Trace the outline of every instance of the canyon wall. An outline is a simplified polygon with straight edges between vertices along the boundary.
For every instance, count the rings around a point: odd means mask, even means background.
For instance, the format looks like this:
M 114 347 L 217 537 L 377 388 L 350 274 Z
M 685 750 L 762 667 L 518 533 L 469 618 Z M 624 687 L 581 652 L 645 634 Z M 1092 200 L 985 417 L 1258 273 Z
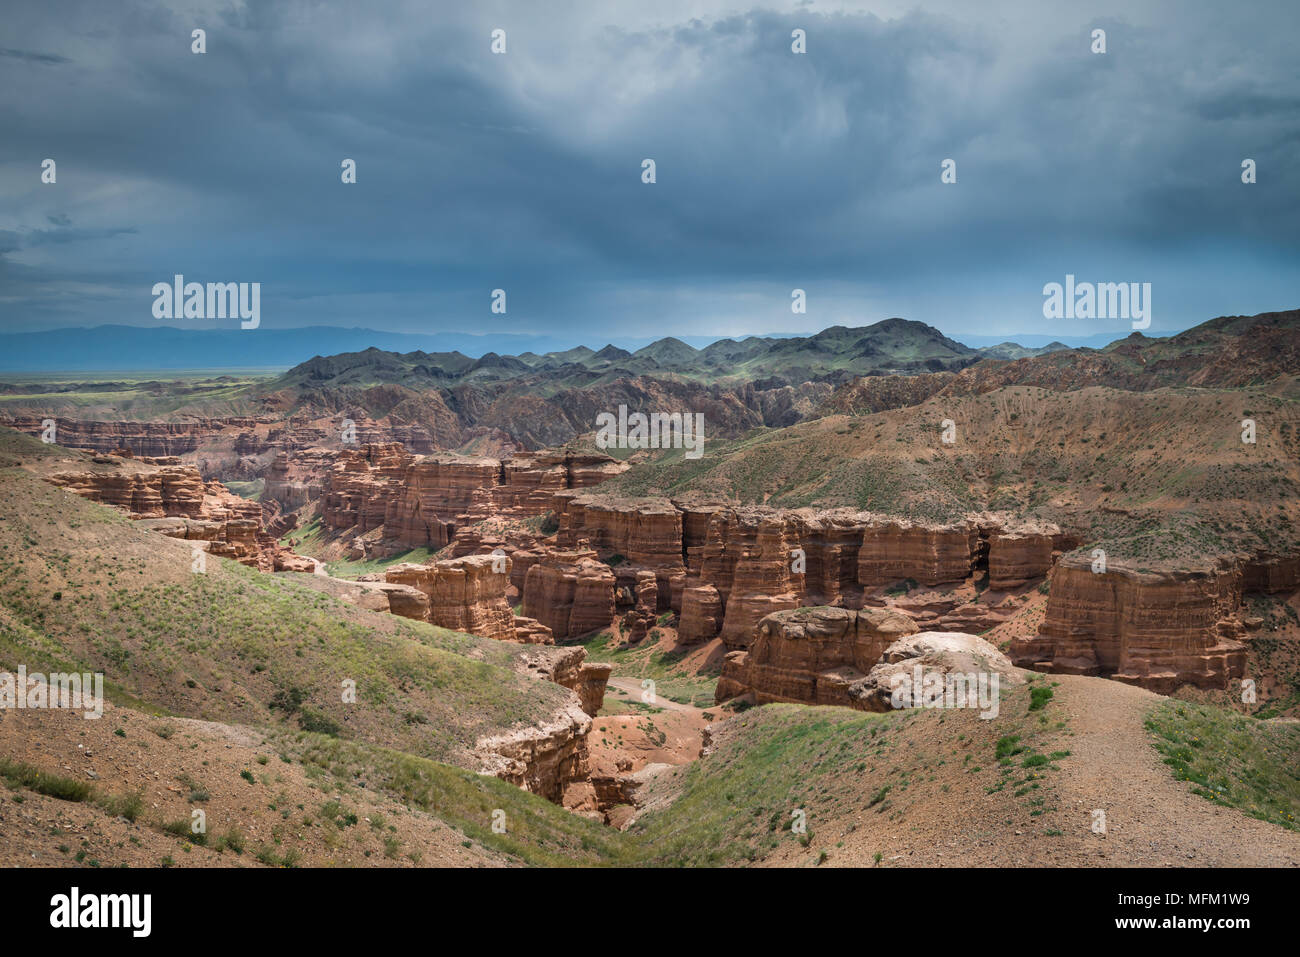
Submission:
M 77 420 L 52 416 L 56 426 L 55 442 L 62 447 L 107 454 L 126 449 L 136 456 L 156 457 L 179 456 L 197 451 L 200 447 L 226 432 L 235 433 L 251 430 L 272 420 L 245 416 L 191 419 L 181 422 L 96 421 Z M 16 430 L 39 437 L 44 430 L 44 417 L 22 416 L 0 421 Z
M 1238 639 L 1245 633 L 1239 616 L 1243 582 L 1243 565 L 1227 559 L 1212 567 L 1200 569 L 1160 570 L 1137 569 L 1112 560 L 1104 572 L 1094 572 L 1088 555 L 1080 554 L 1064 557 L 1051 572 L 1048 607 L 1037 635 L 1012 642 L 1011 657 L 1018 666 L 1056 673 L 1102 675 L 1166 694 L 1182 684 L 1221 689 L 1244 674 L 1247 647 Z
M 42 475 L 47 481 L 90 500 L 122 510 L 146 527 L 171 537 L 202 543 L 205 552 L 265 570 L 314 570 L 315 562 L 281 548 L 265 528 L 262 505 L 235 495 L 218 482 L 205 482 L 195 467 L 176 464 L 175 458 L 131 458 L 98 455 L 88 468 L 52 471 Z
M 682 543 L 683 539 L 682 513 L 666 499 L 638 499 L 635 508 L 626 507 L 629 500 L 573 491 L 554 494 L 552 501 L 558 523 L 557 542 L 561 547 L 580 547 L 584 542 L 612 563 L 631 569 L 652 571 L 656 580 L 655 610 L 680 610 L 681 593 L 686 577 Z
M 595 553 L 590 550 L 545 549 L 528 568 L 522 596 L 522 613 L 550 629 L 555 639 L 559 640 L 609 627 L 615 614 L 615 574 L 607 565 L 596 560 Z
M 978 527 L 972 522 L 943 526 L 929 526 L 903 522 L 892 521 L 865 526 L 859 552 L 858 581 L 864 585 L 879 585 L 909 579 L 928 586 L 964 580 L 971 574 L 977 554 L 979 539 Z
M 349 417 L 344 413 L 305 422 L 281 415 L 240 415 L 209 417 L 188 417 L 179 422 L 81 420 L 52 415 L 56 429 L 55 442 L 62 447 L 106 454 L 125 449 L 138 456 L 154 457 L 199 454 L 210 448 L 230 451 L 240 456 L 282 452 L 291 453 L 311 448 L 329 446 L 336 450 L 343 447 L 343 419 Z M 399 443 L 413 452 L 423 454 L 447 447 L 438 435 L 419 425 L 376 423 L 360 412 L 350 416 L 355 445 Z M 0 416 L 0 423 L 39 438 L 47 417 L 29 416 Z M 456 446 L 462 439 L 459 428 L 451 435 L 441 437 Z
M 337 453 L 332 467 L 322 476 L 321 523 L 335 531 L 354 529 L 359 536 L 375 530 L 388 553 L 419 547 L 440 549 L 452 542 L 459 528 L 487 518 L 531 518 L 550 512 L 555 494 L 569 489 L 591 487 L 627 468 L 608 456 L 561 453 L 520 453 L 507 460 L 440 454 L 416 458 L 395 443 L 384 445 L 366 445 Z
M 679 612 L 679 636 L 689 644 L 721 636 L 728 649 L 739 650 L 748 646 L 758 622 L 773 612 L 812 605 L 835 605 L 852 608 L 885 603 L 884 587 L 906 582 L 928 587 L 966 582 L 987 566 L 990 588 L 1013 589 L 1043 578 L 1063 548 L 1076 544 L 1054 526 L 1026 526 L 990 521 L 927 526 L 854 510 L 785 509 L 760 506 L 740 507 L 694 500 L 622 498 L 602 493 L 563 492 L 554 496 L 558 542 L 571 548 L 593 548 L 598 558 L 616 567 L 619 605 L 632 603 L 625 595 L 642 571 L 653 573 L 657 583 L 657 608 Z M 916 609 L 932 626 L 964 631 L 991 627 L 1002 619 L 962 595 L 927 595 Z

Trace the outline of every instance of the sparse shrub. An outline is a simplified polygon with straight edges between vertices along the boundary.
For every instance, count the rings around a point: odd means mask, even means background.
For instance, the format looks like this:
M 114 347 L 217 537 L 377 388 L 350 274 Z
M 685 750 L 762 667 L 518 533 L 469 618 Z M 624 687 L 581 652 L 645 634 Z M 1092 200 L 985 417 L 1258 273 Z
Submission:
M 124 818 L 132 822 L 136 821 L 144 809 L 143 792 L 136 792 L 125 795 L 112 795 L 102 798 L 99 802 L 100 806 L 112 816 Z
M 85 801 L 91 794 L 92 789 L 88 783 L 71 778 L 47 773 L 34 766 L 21 762 L 0 758 L 0 776 L 16 787 L 25 787 L 38 793 L 62 800 L 78 802 Z
M 299 716 L 299 726 L 305 731 L 336 737 L 341 729 L 340 725 L 328 716 L 323 713 L 310 708 L 304 708 Z

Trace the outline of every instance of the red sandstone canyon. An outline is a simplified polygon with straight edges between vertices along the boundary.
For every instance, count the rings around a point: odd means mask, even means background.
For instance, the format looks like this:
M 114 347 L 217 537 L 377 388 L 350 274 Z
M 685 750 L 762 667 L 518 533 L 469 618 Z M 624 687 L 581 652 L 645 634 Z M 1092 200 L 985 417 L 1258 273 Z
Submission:
M 1028 723 L 1040 708 L 1117 709 L 1158 727 L 1169 707 L 1286 728 L 1295 716 L 1300 552 L 1294 491 L 1300 478 L 1300 420 L 1288 390 L 1300 367 L 1268 368 L 1274 380 L 1213 386 L 1213 355 L 1188 345 L 1182 366 L 1193 388 L 1141 393 L 1082 353 L 1099 378 L 1044 385 L 1043 358 L 984 359 L 942 380 L 928 373 L 848 381 L 789 424 L 721 443 L 692 470 L 674 448 L 603 449 L 590 431 L 548 448 L 499 425 L 486 443 L 471 424 L 433 426 L 311 400 L 271 412 L 265 397 L 283 394 L 275 379 L 247 387 L 258 414 L 91 420 L 11 401 L 5 408 L 14 532 L 34 510 L 46 524 L 20 535 L 28 553 L 12 569 L 16 581 L 66 581 L 54 596 L 78 612 L 66 646 L 124 680 L 123 689 L 183 716 L 259 726 L 261 746 L 291 751 L 285 733 L 366 742 L 490 776 L 548 803 L 570 819 L 643 841 L 728 753 L 744 763 L 752 714 L 786 722 L 833 715 L 951 714 L 962 719 L 958 750 L 983 737 L 997 753 L 1042 736 L 1051 769 L 1072 767 L 1058 730 Z M 1297 322 L 1295 313 L 1242 326 L 1217 320 L 1186 336 L 1233 342 Z M 5 598 L 14 624 L 62 621 L 61 611 L 29 609 L 21 583 Z M 1235 430 L 1247 411 L 1269 424 L 1254 448 L 1240 449 Z M 88 564 L 76 574 L 54 543 L 89 534 L 94 543 L 76 546 Z M 1167 423 L 1217 415 L 1220 435 L 1176 429 Z M 195 627 L 176 654 L 149 637 Z M 1126 759 L 1159 766 L 1159 739 Z M 908 748 L 952 736 L 937 724 Z M 959 422 L 957 443 L 943 443 L 943 419 Z M 101 601 L 114 625 L 93 624 Z M 333 702 L 330 682 L 353 690 Z
M 751 868 L 769 900 L 823 903 L 828 882 L 879 900 L 921 868 L 929 902 L 964 902 L 991 883 L 1003 930 L 1031 942 L 1192 929 L 1229 948 L 1288 925 L 1277 871 L 1300 869 L 1300 191 L 1296 3 L 1262 0 L 1244 16 L 1206 3 L 827 0 L 823 2 L 349 4 L 334 0 L 47 0 L 6 5 L 0 23 L 0 826 L 0 891 L 10 938 L 155 939 L 164 944 L 378 946 L 415 913 L 432 936 L 540 893 L 502 886 L 523 868 L 631 871 L 725 911 L 735 887 L 709 871 Z M 978 911 L 910 920 L 968 950 L 985 932 Z M 564 886 L 576 903 L 626 924 L 633 907 L 588 881 Z

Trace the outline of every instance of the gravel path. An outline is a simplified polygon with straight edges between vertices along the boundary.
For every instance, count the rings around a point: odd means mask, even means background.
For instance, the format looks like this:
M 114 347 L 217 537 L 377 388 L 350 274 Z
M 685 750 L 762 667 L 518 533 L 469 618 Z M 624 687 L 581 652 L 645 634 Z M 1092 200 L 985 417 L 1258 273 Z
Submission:
M 1194 794 L 1187 783 L 1176 780 L 1151 743 L 1150 733 L 1142 726 L 1146 715 L 1162 698 L 1152 693 L 1105 680 L 1060 676 L 1058 693 L 1069 714 L 1071 758 L 1064 760 L 1058 780 L 1063 807 L 1076 806 L 1082 819 L 1090 821 L 1093 808 L 1106 811 L 1106 835 L 1098 838 L 1095 853 L 1102 863 L 1126 866 L 1300 866 L 1300 834 L 1250 817 L 1235 808 L 1219 807 Z

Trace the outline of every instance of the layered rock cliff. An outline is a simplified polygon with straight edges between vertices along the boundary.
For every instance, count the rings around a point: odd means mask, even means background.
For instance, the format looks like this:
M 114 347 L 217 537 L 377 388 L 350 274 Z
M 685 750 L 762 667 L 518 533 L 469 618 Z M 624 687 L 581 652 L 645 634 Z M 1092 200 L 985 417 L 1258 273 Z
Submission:
M 859 554 L 858 581 L 864 585 L 875 585 L 909 579 L 925 585 L 961 581 L 970 575 L 976 559 L 979 540 L 978 528 L 972 521 L 948 526 L 929 526 L 905 522 L 890 521 L 865 526 Z
M 687 575 L 684 561 L 682 512 L 666 499 L 637 499 L 629 508 L 629 500 L 575 492 L 555 494 L 552 500 L 558 523 L 557 543 L 563 547 L 575 547 L 584 540 L 604 559 L 633 569 L 653 571 L 657 582 L 656 598 L 658 610 L 680 609 L 681 593 Z
M 714 696 L 719 703 L 739 695 L 750 695 L 755 703 L 786 702 L 857 707 L 849 692 L 851 684 L 865 677 L 891 643 L 918 630 L 914 622 L 899 613 L 883 609 L 854 610 L 835 607 L 810 607 L 776 612 L 761 619 L 747 650 L 729 652 Z
M 596 560 L 594 551 L 547 549 L 529 567 L 523 590 L 522 613 L 550 629 L 556 640 L 583 634 L 610 626 L 615 612 L 615 575 L 608 566 Z
M 162 534 L 203 544 L 203 551 L 268 571 L 313 568 L 315 563 L 282 549 L 264 527 L 262 506 L 235 495 L 218 482 L 205 482 L 195 467 L 174 464 L 174 458 L 97 456 L 90 468 L 50 471 L 43 476 L 47 481 L 96 502 L 118 508 L 143 525 Z
M 556 493 L 594 485 L 624 470 L 626 466 L 606 456 L 557 453 L 520 453 L 507 460 L 461 456 L 444 453 L 421 457 L 412 456 L 399 445 L 367 445 L 338 454 L 333 466 L 324 476 L 321 515 L 323 525 L 335 531 L 354 529 L 359 535 L 378 529 L 378 536 L 393 552 L 418 547 L 442 548 L 452 542 L 461 527 L 491 517 L 529 518 L 550 512 Z
M 1244 673 L 1247 649 L 1239 639 L 1245 632 L 1239 616 L 1245 566 L 1230 559 L 1202 569 L 1153 570 L 1136 568 L 1114 560 L 1097 572 L 1087 554 L 1074 554 L 1062 559 L 1051 572 L 1049 599 L 1045 617 L 1035 637 L 1014 641 L 1010 653 L 1016 665 L 1054 673 L 1102 675 L 1167 694 L 1183 683 L 1205 688 L 1223 688 Z
M 390 611 L 409 617 L 418 617 L 440 627 L 499 640 L 516 640 L 515 616 L 505 595 L 509 580 L 509 558 L 479 555 L 441 561 L 426 565 L 404 563 L 388 568 L 384 576 L 388 583 L 409 586 L 425 596 L 426 601 L 410 603 L 402 593 L 390 593 Z
M 679 632 L 686 641 L 706 640 L 720 634 L 729 649 L 746 648 L 759 620 L 775 611 L 820 603 L 860 608 L 864 603 L 885 603 L 876 595 L 884 586 L 907 581 L 929 586 L 966 582 L 987 567 L 990 588 L 1012 589 L 1043 578 L 1069 537 L 1054 527 L 1025 527 L 991 521 L 929 526 L 851 510 L 778 509 L 758 506 L 742 507 L 691 500 L 676 501 L 566 492 L 554 496 L 558 542 L 571 548 L 588 543 L 601 559 L 615 565 L 620 595 L 629 594 L 641 570 L 656 575 L 658 609 L 679 611 Z M 990 627 L 1001 619 L 986 620 L 984 607 L 954 598 L 927 615 L 936 626 Z
M 474 745 L 482 763 L 482 773 L 491 774 L 559 804 L 566 788 L 572 783 L 588 779 L 590 771 L 587 737 L 591 729 L 591 718 L 575 700 L 552 718 L 532 726 L 482 738 Z

